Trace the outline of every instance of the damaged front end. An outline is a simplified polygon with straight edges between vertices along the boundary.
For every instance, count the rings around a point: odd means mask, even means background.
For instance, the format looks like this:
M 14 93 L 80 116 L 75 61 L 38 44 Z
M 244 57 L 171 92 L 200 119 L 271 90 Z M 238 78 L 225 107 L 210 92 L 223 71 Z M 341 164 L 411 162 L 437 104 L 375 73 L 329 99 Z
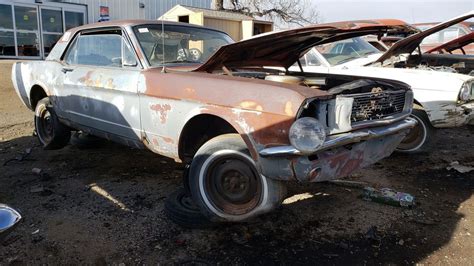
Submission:
M 290 131 L 290 141 L 292 145 L 268 147 L 260 151 L 262 173 L 268 177 L 283 180 L 295 180 L 303 182 L 317 182 L 340 178 L 349 175 L 356 170 L 374 163 L 390 155 L 404 138 L 410 129 L 416 125 L 416 120 L 409 118 L 413 103 L 413 92 L 397 83 L 362 79 L 331 88 L 328 92 L 334 95 L 329 100 L 308 99 L 301 109 Z M 310 132 L 316 132 L 323 127 L 323 133 L 315 134 Z

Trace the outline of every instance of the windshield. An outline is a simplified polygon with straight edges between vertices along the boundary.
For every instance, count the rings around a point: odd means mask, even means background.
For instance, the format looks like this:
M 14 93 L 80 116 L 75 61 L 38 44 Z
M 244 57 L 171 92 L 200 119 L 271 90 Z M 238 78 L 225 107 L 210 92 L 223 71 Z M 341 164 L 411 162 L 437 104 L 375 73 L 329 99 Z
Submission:
M 335 42 L 318 46 L 316 48 L 324 57 L 331 65 L 337 65 L 345 63 L 355 59 L 362 58 L 366 57 L 371 54 L 380 53 L 380 51 L 365 40 L 359 37 L 355 37 L 357 38 L 348 39 Z
M 221 46 L 233 43 L 232 39 L 224 33 L 217 31 L 188 26 L 172 25 L 164 25 L 164 31 L 162 31 L 162 25 L 156 24 L 151 25 L 142 25 L 134 27 L 135 34 L 151 66 L 159 66 L 173 64 L 199 64 L 204 62 L 218 50 Z

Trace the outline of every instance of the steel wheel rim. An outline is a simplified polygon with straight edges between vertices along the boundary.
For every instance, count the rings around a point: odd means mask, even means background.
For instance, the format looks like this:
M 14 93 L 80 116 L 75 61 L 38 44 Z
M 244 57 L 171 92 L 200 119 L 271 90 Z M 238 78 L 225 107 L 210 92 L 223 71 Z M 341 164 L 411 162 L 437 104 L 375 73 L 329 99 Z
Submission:
M 257 207 L 260 202 L 262 191 L 262 185 L 259 173 L 253 165 L 249 164 L 245 158 L 234 154 L 230 155 L 224 155 L 214 159 L 208 166 L 204 179 L 204 185 L 207 196 L 213 206 L 221 212 L 231 215 L 242 215 L 248 213 Z
M 50 142 L 53 137 L 54 133 L 54 129 L 53 118 L 51 114 L 44 105 L 40 111 L 36 118 L 37 128 L 37 133 L 41 140 L 45 143 Z

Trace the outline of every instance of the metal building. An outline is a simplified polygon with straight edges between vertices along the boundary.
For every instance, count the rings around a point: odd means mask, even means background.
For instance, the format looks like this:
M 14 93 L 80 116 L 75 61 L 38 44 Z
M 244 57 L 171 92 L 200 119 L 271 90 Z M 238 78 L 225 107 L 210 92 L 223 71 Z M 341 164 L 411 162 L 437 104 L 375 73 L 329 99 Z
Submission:
M 0 58 L 44 59 L 65 30 L 84 24 L 107 20 L 126 19 L 156 19 L 177 4 L 206 8 L 210 8 L 212 0 L 0 0 Z
M 213 28 L 226 32 L 236 41 L 249 38 L 255 35 L 273 31 L 273 22 L 269 21 L 257 20 L 251 17 L 233 12 L 223 11 L 204 8 L 180 5 L 176 5 L 161 16 L 160 19 L 165 20 L 188 23 Z

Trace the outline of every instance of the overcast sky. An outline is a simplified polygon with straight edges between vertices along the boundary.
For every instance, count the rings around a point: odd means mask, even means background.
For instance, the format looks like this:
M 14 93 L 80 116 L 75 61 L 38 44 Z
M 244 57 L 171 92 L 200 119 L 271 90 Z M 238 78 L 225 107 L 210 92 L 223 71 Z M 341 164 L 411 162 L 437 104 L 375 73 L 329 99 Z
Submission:
M 363 19 L 394 18 L 403 20 L 409 23 L 430 22 L 436 22 L 443 21 L 470 11 L 474 9 L 474 0 L 430 0 L 426 1 L 420 0 L 332 0 L 312 0 L 316 7 L 319 13 L 321 23 L 325 23 L 339 21 Z

